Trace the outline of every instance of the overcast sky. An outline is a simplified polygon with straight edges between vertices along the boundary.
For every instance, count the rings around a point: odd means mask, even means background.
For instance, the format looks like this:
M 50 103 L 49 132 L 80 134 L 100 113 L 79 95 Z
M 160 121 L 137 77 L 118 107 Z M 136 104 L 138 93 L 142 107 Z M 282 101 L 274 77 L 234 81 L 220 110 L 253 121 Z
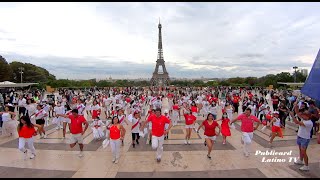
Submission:
M 293 72 L 293 65 L 310 70 L 320 47 L 320 3 L 316 2 L 308 3 L 273 3 L 269 2 L 261 3 L 239 3 L 231 2 L 219 3 L 173 2 L 169 3 L 111 2 L 91 3 L 32 3 L 0 3 L 0 55 L 4 56 L 8 62 L 18 61 L 31 63 L 45 68 L 58 78 L 81 79 L 87 79 L 96 78 L 101 79 L 111 76 L 115 78 L 151 78 L 155 65 L 157 57 L 158 25 L 159 17 L 161 18 L 164 56 L 166 67 L 170 77 L 185 78 L 195 78 L 206 77 L 219 78 L 256 76 L 260 77 L 270 73 Z

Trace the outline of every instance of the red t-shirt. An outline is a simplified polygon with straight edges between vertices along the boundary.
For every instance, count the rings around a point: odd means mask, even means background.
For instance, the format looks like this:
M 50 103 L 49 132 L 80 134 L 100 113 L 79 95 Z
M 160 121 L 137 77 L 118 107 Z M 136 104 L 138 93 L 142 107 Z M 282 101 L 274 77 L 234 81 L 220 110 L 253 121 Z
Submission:
M 173 107 L 173 110 L 179 110 L 179 106 L 177 105 L 173 105 L 172 109 Z
M 215 121 L 213 121 L 211 125 L 209 125 L 208 120 L 205 120 L 205 122 L 204 120 L 202 124 L 205 128 L 204 135 L 209 136 L 214 136 L 216 135 L 215 130 L 216 127 L 220 125 Z
M 233 99 L 233 103 L 235 103 L 235 104 L 239 103 L 240 97 L 238 96 L 234 96 Z
M 194 115 L 190 114 L 184 114 L 185 120 L 186 125 L 190 125 L 193 124 L 196 119 L 196 117 Z
M 28 126 L 24 125 L 23 125 L 18 133 L 19 135 L 19 137 L 27 138 L 31 138 L 36 131 L 35 131 L 34 127 L 30 128 Z
M 130 103 L 131 101 L 132 100 L 128 97 L 125 99 L 127 103 Z
M 252 100 L 253 94 L 249 93 L 248 96 L 249 96 L 249 100 Z
M 86 122 L 86 120 L 83 116 L 79 115 L 76 117 L 72 116 L 74 115 L 69 115 L 69 119 L 71 120 L 70 127 L 70 132 L 73 134 L 78 134 L 83 132 L 82 124 L 85 122 Z
M 164 131 L 165 125 L 166 123 L 170 124 L 170 120 L 166 117 L 162 115 L 159 117 L 155 116 L 157 115 L 151 115 L 153 116 L 150 115 L 147 121 L 151 121 L 152 123 L 152 134 L 153 136 L 162 137 L 160 136 L 164 135 Z
M 256 116 L 252 115 L 251 114 L 248 118 L 245 114 L 242 114 L 237 117 L 237 120 L 241 120 L 242 124 L 241 122 L 241 131 L 244 132 L 253 132 L 254 129 L 253 124 L 254 120 L 256 122 L 260 122 L 260 121 Z
M 211 100 L 212 101 L 216 103 L 217 103 L 218 99 L 217 97 L 212 97 Z
M 191 106 L 191 112 L 198 112 L 198 110 L 196 106 Z
M 273 96 L 272 101 L 273 104 L 278 104 L 279 102 L 279 98 L 277 96 Z
M 147 113 L 149 113 L 148 120 L 149 122 L 149 119 L 154 118 L 152 117 L 156 115 L 151 111 L 149 112 Z

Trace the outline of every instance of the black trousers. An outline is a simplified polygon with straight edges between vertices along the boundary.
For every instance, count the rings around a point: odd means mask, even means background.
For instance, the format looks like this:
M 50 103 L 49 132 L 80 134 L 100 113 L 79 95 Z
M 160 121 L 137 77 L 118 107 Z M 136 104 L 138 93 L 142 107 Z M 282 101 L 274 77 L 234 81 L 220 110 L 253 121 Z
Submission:
M 19 117 L 21 114 L 25 115 L 26 109 L 25 107 L 19 107 Z
M 285 121 L 287 117 L 287 115 L 283 115 L 281 116 L 280 117 L 280 121 L 283 126 L 284 128 L 285 126 Z
M 310 132 L 310 137 L 311 139 L 314 133 L 315 130 L 316 132 L 316 121 L 312 120 L 311 121 L 313 122 L 313 126 Z
M 248 106 L 242 106 L 243 113 L 244 111 L 245 113 L 245 111 L 247 107 Z
M 139 140 L 139 133 L 132 133 L 132 141 L 135 141 L 136 139 Z
M 278 104 L 273 104 L 273 109 L 275 112 L 278 108 Z
M 239 103 L 234 103 L 233 105 L 235 109 L 235 111 L 238 115 L 238 111 Z

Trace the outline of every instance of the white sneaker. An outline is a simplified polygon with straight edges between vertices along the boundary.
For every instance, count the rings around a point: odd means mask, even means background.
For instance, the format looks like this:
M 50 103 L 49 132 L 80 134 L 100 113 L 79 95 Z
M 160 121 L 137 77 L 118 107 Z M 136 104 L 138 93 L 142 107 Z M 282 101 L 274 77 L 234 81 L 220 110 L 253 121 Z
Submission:
M 294 162 L 294 164 L 299 165 L 304 165 L 303 160 L 302 162 L 299 158 L 298 160 Z
M 46 139 L 47 137 L 48 136 L 44 135 L 43 138 Z
M 84 156 L 81 150 L 80 153 L 78 155 L 79 157 L 83 157 Z
M 57 125 L 56 130 L 59 130 L 61 128 L 58 126 Z
M 187 140 L 185 140 L 184 144 L 188 144 Z
M 117 158 L 114 163 L 117 164 L 119 162 Z
M 187 141 L 187 144 L 190 145 L 190 141 Z
M 306 165 L 302 166 L 303 167 L 299 168 L 299 170 L 304 171 L 309 171 L 309 166 L 304 166 Z
M 30 159 L 34 159 L 35 158 L 35 154 L 32 153 L 30 157 Z
M 112 161 L 114 164 L 116 160 L 114 157 Z

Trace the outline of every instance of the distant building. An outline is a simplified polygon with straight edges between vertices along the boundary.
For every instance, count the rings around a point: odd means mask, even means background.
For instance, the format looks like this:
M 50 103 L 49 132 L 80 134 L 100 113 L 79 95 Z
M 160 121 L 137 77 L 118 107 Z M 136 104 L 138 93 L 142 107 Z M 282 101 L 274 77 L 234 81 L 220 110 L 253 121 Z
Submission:
M 300 71 L 304 76 L 308 76 L 308 69 L 301 69 Z

